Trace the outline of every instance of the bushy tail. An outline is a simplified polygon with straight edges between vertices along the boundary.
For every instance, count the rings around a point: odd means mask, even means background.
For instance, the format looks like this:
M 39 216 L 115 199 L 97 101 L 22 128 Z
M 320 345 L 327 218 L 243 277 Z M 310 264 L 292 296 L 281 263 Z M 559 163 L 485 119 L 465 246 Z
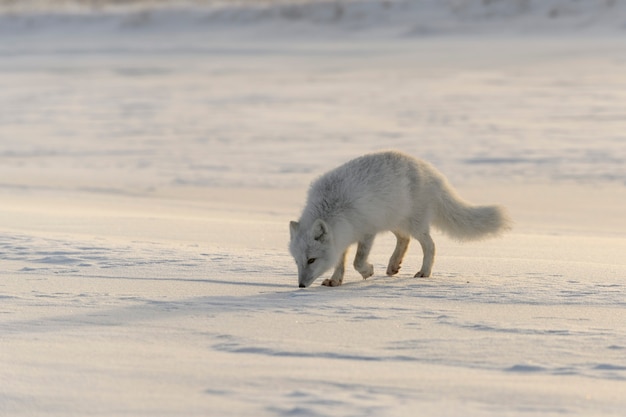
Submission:
M 512 222 L 504 208 L 499 206 L 473 206 L 462 199 L 456 193 L 449 185 L 444 183 L 443 189 L 434 211 L 433 225 L 453 238 L 460 240 L 476 240 L 496 236 L 507 230 L 511 229 Z

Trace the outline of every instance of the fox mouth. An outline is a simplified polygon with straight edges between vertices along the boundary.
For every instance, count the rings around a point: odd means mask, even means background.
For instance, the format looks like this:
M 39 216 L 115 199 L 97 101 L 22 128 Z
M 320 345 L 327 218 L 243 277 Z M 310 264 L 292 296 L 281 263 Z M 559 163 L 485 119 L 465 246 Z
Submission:
M 305 288 L 310 286 L 315 280 L 315 278 L 311 279 L 301 279 L 297 282 L 299 282 L 299 288 Z

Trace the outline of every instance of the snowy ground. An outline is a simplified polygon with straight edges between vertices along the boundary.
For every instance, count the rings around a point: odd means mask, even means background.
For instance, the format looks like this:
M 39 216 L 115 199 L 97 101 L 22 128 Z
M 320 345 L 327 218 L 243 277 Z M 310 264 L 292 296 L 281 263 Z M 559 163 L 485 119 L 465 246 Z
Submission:
M 365 282 L 351 270 L 343 287 L 296 289 L 295 268 L 286 252 L 286 222 L 296 211 L 296 192 L 220 190 L 207 200 L 161 199 L 39 191 L 3 191 L 1 246 L 3 265 L 1 289 L 2 367 L 1 409 L 5 415 L 413 415 L 417 412 L 429 415 L 623 415 L 624 405 L 626 332 L 624 292 L 626 274 L 624 224 L 620 214 L 601 208 L 612 201 L 625 207 L 622 189 L 593 190 L 577 187 L 559 187 L 557 195 L 529 203 L 535 187 L 520 187 L 525 199 L 492 187 L 522 220 L 516 232 L 500 240 L 461 245 L 437 236 L 439 254 L 433 279 L 410 279 L 419 266 L 420 254 L 414 250 L 397 279 L 382 275 L 392 247 L 390 236 L 381 236 L 372 256 L 378 273 Z M 537 209 L 551 204 L 567 212 L 566 219 L 586 223 L 586 230 L 554 217 Z M 617 231 L 597 231 L 588 214 L 607 227 L 613 221 Z M 593 200 L 589 206 L 568 210 L 584 194 Z M 259 205 L 255 196 L 261 193 L 268 198 Z
M 58 27 L 42 33 L 25 32 L 17 26 L 8 27 L 10 41 L 0 45 L 0 415 L 383 416 L 623 415 L 626 405 L 626 114 L 626 40 L 618 34 L 487 35 L 430 37 L 382 35 L 377 31 L 287 39 L 265 31 L 259 40 L 249 27 L 235 41 L 217 29 L 88 31 Z M 436 233 L 438 253 L 432 279 L 411 279 L 422 258 L 415 241 L 397 278 L 383 276 L 393 239 L 381 234 L 371 254 L 377 273 L 366 281 L 349 269 L 343 287 L 297 289 L 296 268 L 287 251 L 288 221 L 298 217 L 309 182 L 327 169 L 361 153 L 392 147 L 433 161 L 471 202 L 506 204 L 516 222 L 513 232 L 499 239 L 462 245 Z

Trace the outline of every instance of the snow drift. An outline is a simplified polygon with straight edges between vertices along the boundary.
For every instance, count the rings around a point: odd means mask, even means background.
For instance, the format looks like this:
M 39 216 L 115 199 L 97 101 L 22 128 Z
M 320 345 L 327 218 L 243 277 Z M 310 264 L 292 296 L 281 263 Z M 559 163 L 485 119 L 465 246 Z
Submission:
M 204 29 L 238 30 L 255 28 L 266 33 L 289 29 L 295 36 L 315 32 L 320 35 L 381 33 L 396 36 L 414 36 L 489 33 L 495 32 L 524 34 L 559 33 L 571 31 L 610 33 L 623 33 L 626 28 L 626 3 L 614 0 L 356 0 L 298 0 L 220 1 L 216 0 L 170 1 L 131 0 L 127 1 L 28 0 L 19 2 L 3 1 L 0 5 L 0 29 L 4 32 L 20 31 L 35 32 L 53 29 L 61 30 L 76 29 L 91 31 L 113 30 L 136 31 L 162 30 L 181 31 Z

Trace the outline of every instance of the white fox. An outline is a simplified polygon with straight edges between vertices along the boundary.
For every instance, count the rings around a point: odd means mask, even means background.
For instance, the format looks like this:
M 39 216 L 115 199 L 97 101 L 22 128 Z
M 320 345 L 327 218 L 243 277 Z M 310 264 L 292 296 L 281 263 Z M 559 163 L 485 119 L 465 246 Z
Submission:
M 435 246 L 430 234 L 431 224 L 452 237 L 461 240 L 479 239 L 496 235 L 510 228 L 511 222 L 504 208 L 497 206 L 471 206 L 457 195 L 444 176 L 428 163 L 397 151 L 387 151 L 366 155 L 350 161 L 327 173 L 311 184 L 306 205 L 299 221 L 290 222 L 290 251 L 297 264 L 299 287 L 307 287 L 334 265 L 334 272 L 330 278 L 323 281 L 322 286 L 340 286 L 343 280 L 347 249 L 351 244 L 359 242 L 353 266 L 365 279 L 373 275 L 373 266 L 367 260 L 376 234 L 386 231 L 392 231 L 398 240 L 386 272 L 390 277 L 398 272 L 412 236 L 418 240 L 423 250 L 423 264 L 414 277 L 430 277 L 435 255 Z

